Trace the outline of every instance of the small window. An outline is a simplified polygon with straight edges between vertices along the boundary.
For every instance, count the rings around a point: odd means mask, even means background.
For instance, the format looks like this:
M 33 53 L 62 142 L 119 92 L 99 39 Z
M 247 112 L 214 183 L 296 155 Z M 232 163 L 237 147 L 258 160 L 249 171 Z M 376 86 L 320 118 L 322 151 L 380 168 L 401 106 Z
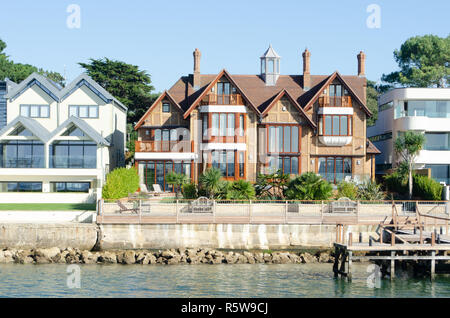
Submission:
M 167 113 L 171 112 L 170 111 L 170 104 L 168 103 L 163 103 L 162 106 L 162 112 Z

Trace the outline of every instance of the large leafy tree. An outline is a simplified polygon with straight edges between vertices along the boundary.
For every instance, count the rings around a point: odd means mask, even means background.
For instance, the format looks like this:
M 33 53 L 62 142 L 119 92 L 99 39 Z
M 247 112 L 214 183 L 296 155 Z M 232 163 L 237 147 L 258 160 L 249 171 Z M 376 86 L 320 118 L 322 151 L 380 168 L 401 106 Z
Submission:
M 412 197 L 413 189 L 413 179 L 412 174 L 417 156 L 422 149 L 424 145 L 425 141 L 425 137 L 422 133 L 418 132 L 407 131 L 396 139 L 394 143 L 394 150 L 399 156 L 397 161 L 401 162 L 403 167 L 407 166 L 408 173 L 409 187 L 409 199 L 413 198 Z
M 366 105 L 372 113 L 372 117 L 368 118 L 367 121 L 367 126 L 374 126 L 378 118 L 378 99 L 379 95 L 389 90 L 393 86 L 389 85 L 376 84 L 376 82 L 368 80 L 367 84 Z
M 401 70 L 387 74 L 383 74 L 382 80 L 389 83 L 410 87 L 434 87 L 432 86 L 443 87 L 448 86 L 448 82 L 450 77 L 450 35 L 444 38 L 434 35 L 426 35 L 422 36 L 416 36 L 408 39 L 401 45 L 400 50 L 394 50 L 394 57 Z
M 128 107 L 128 120 L 131 124 L 137 122 L 157 96 L 151 93 L 154 88 L 151 84 L 151 76 L 145 71 L 139 70 L 138 66 L 132 65 L 121 61 L 111 60 L 106 57 L 102 59 L 90 59 L 90 63 L 79 63 L 87 72 L 87 74 L 95 80 L 99 84 Z
M 17 83 L 22 81 L 34 72 L 36 72 L 44 76 L 58 84 L 64 88 L 65 80 L 63 76 L 57 72 L 49 71 L 34 66 L 29 64 L 16 63 L 9 58 L 3 51 L 5 50 L 7 46 L 5 42 L 0 39 L 0 80 L 7 78 Z

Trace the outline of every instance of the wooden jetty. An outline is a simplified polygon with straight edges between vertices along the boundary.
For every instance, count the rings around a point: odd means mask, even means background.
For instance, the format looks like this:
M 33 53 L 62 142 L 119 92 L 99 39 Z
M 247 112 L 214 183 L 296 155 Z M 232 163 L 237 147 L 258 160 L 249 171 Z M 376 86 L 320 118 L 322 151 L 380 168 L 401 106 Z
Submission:
M 380 266 L 382 277 L 389 275 L 391 281 L 395 276 L 395 262 L 402 262 L 429 263 L 430 279 L 434 280 L 436 273 L 436 262 L 445 262 L 450 261 L 450 246 L 449 223 L 450 218 L 445 216 L 438 216 L 421 213 L 417 204 L 415 216 L 399 216 L 394 204 L 392 210 L 392 218 L 390 223 L 380 222 L 379 227 L 379 238 L 376 240 L 370 237 L 368 242 L 363 242 L 360 234 L 358 241 L 354 242 L 353 233 L 348 233 L 347 243 L 344 236 L 345 230 L 344 225 L 337 225 L 335 248 L 335 258 L 333 269 L 334 277 L 346 277 L 350 282 L 352 278 L 352 263 L 357 260 L 374 262 Z M 434 227 L 434 231 L 425 231 L 425 225 Z M 362 256 L 355 256 L 356 253 L 366 255 Z

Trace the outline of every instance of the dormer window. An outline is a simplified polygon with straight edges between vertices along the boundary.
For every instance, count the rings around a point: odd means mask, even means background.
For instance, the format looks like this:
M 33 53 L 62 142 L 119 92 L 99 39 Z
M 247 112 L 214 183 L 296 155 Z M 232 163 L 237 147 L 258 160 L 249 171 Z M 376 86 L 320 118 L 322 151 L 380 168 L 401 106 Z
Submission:
M 162 104 L 162 112 L 165 113 L 170 113 L 170 104 L 166 102 Z

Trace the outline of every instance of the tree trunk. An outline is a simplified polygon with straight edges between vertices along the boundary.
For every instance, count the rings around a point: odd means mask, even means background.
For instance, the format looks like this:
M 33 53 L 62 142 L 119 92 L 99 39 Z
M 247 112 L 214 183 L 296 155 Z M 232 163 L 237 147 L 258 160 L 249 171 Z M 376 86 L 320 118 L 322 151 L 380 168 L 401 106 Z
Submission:
M 409 198 L 411 201 L 412 197 L 413 186 L 412 169 L 412 165 L 410 165 L 409 174 Z

